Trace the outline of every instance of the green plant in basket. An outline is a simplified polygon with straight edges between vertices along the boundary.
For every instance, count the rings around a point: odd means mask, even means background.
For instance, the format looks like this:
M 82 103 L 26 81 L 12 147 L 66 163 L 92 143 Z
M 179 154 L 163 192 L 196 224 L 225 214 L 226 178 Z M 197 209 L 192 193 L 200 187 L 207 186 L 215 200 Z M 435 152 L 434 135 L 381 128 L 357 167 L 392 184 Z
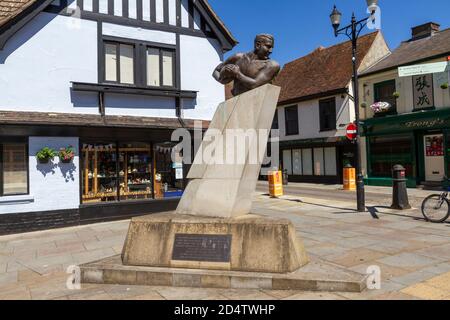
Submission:
M 75 155 L 75 151 L 73 147 L 71 146 L 69 146 L 65 148 L 60 148 L 59 153 L 60 154 L 58 154 L 61 161 L 61 162 L 65 163 L 69 163 L 70 162 L 74 159 Z
M 39 162 L 42 163 L 48 163 L 49 161 L 54 159 L 54 158 L 57 154 L 55 150 L 51 148 L 47 147 L 44 147 L 36 153 L 36 156 Z

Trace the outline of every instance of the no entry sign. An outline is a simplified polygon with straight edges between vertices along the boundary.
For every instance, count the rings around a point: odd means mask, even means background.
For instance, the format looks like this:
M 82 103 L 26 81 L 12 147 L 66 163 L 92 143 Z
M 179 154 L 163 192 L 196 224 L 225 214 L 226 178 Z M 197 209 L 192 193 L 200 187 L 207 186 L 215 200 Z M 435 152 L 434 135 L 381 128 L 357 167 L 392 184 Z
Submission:
M 348 125 L 346 131 L 346 135 L 349 140 L 353 140 L 356 139 L 357 135 L 357 126 L 354 124 L 352 123 Z

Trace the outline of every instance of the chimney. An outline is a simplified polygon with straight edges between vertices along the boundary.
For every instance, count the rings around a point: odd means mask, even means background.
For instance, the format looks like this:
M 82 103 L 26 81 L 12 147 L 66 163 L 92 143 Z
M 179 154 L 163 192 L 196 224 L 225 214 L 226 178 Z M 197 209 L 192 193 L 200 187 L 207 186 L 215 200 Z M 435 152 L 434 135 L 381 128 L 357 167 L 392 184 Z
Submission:
M 412 37 L 411 41 L 427 37 L 429 37 L 440 31 L 440 25 L 436 23 L 432 22 L 430 22 L 425 24 L 418 26 L 412 28 Z

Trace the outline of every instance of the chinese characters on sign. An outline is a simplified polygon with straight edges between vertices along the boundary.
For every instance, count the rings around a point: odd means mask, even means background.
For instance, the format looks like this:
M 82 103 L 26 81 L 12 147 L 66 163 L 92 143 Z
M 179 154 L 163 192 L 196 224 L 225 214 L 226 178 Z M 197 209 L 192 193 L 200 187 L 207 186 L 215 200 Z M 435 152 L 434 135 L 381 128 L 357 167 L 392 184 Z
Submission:
M 434 105 L 433 88 L 433 74 L 429 74 L 425 75 L 413 76 L 414 106 L 415 109 L 421 109 L 435 106 Z
M 426 151 L 426 155 L 427 157 L 431 157 L 444 156 L 444 150 L 443 137 L 441 136 L 435 136 L 433 137 L 427 137 L 426 140 L 426 147 L 425 145 Z

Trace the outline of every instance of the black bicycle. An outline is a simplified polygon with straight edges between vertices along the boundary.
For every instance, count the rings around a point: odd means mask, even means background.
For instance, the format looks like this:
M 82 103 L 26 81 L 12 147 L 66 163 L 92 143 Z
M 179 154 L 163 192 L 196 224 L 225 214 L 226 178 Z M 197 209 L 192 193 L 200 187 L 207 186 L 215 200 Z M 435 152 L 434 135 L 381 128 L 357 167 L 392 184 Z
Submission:
M 429 196 L 423 201 L 422 206 L 422 213 L 427 221 L 435 223 L 443 223 L 449 218 L 450 214 L 450 203 L 449 199 L 450 185 L 450 180 L 446 177 L 443 182 L 444 192 L 440 194 L 434 194 Z

